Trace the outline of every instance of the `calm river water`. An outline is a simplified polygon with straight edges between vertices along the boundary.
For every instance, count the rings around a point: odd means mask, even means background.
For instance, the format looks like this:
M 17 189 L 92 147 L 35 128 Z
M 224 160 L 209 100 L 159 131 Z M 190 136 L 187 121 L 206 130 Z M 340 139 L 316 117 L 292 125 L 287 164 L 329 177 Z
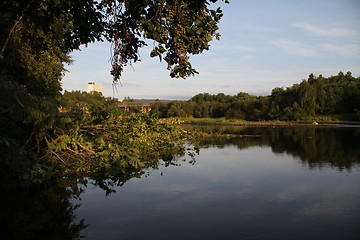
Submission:
M 69 198 L 54 200 L 43 196 L 41 202 L 53 214 L 58 214 L 56 226 L 51 225 L 44 229 L 36 229 L 40 233 L 45 234 L 44 239 L 54 239 L 50 237 L 64 234 L 56 239 L 72 239 L 75 231 L 89 239 L 307 239 L 360 239 L 360 128 L 347 126 L 339 127 L 315 127 L 240 128 L 228 127 L 221 130 L 232 135 L 225 137 L 215 137 L 204 140 L 201 144 L 202 148 L 193 163 L 189 157 L 179 158 L 176 165 L 162 166 L 157 169 L 149 169 L 139 178 L 132 178 L 123 185 L 113 187 L 114 192 L 107 195 L 103 189 L 88 183 L 79 199 Z M 54 221 L 54 216 L 37 216 L 33 213 L 35 218 L 47 217 L 42 221 Z M 63 187 L 56 190 L 48 190 L 54 195 L 64 192 Z M 56 232 L 61 224 L 65 230 Z M 59 203 L 64 204 L 63 208 L 57 209 Z M 23 197 L 32 198 L 32 193 Z M 33 206 L 20 206 L 25 209 Z M 50 238 L 46 238 L 47 232 Z
M 88 187 L 81 196 L 81 201 L 73 201 L 81 205 L 75 212 L 79 219 L 83 218 L 89 226 L 81 232 L 90 239 L 328 239 L 360 239 L 360 128 L 340 127 L 324 128 L 305 127 L 301 128 L 223 128 L 222 131 L 237 135 L 225 138 L 212 138 L 202 142 L 203 146 L 193 165 L 178 159 L 179 166 L 160 167 L 156 170 L 149 170 L 149 175 L 130 180 L 120 187 L 115 187 L 116 193 L 105 196 L 104 191 L 96 187 Z

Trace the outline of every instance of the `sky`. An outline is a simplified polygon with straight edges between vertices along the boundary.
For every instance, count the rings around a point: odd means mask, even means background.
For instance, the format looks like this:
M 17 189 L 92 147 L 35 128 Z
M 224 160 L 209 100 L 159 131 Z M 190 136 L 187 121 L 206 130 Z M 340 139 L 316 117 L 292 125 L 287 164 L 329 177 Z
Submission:
M 66 67 L 68 71 L 62 81 L 63 89 L 69 91 L 75 90 L 86 91 L 88 81 L 104 84 L 104 95 L 121 99 L 128 97 L 136 99 L 155 99 L 186 100 L 197 94 L 206 92 L 212 94 L 222 93 L 234 95 L 241 91 L 256 95 L 269 95 L 272 89 L 279 87 L 288 87 L 308 78 L 310 73 L 317 75 L 321 74 L 325 77 L 336 75 L 341 71 L 345 73 L 349 71 L 356 77 L 360 77 L 360 0 L 230 0 L 230 4 L 218 3 L 213 6 L 223 8 L 224 15 L 219 25 L 220 41 L 215 40 L 211 42 L 210 50 L 190 57 L 191 65 L 201 74 L 185 79 L 170 78 L 165 62 L 159 62 L 159 58 L 150 58 L 149 54 L 151 50 L 152 43 L 140 51 L 141 62 L 133 64 L 133 68 L 127 67 L 122 76 L 121 83 L 113 92 L 112 79 L 110 72 L 110 45 L 106 43 L 95 43 L 72 53 L 73 63 Z

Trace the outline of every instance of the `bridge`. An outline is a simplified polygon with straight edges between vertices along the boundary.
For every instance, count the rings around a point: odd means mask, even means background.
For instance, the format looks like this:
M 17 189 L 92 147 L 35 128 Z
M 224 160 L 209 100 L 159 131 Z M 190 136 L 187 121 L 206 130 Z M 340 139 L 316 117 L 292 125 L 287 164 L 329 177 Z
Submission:
M 150 103 L 153 103 L 151 102 L 119 102 L 118 105 L 120 107 L 130 107 L 128 108 L 133 107 L 150 107 Z
M 151 110 L 150 105 L 153 102 L 118 102 L 118 106 L 125 109 L 125 111 L 129 111 L 130 108 L 141 108 L 141 111 L 144 112 L 149 112 Z

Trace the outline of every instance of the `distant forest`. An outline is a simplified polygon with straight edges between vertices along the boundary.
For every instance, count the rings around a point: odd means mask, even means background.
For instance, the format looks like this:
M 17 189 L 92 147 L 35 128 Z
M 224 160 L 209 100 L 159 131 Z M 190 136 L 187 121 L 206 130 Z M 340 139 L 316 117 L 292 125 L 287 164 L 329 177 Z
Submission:
M 286 88 L 274 88 L 269 96 L 256 96 L 241 92 L 233 96 L 222 93 L 216 94 L 203 93 L 195 95 L 188 101 L 156 102 L 152 104 L 152 112 L 162 118 L 171 117 L 217 118 L 239 119 L 251 121 L 268 120 L 303 120 L 312 119 L 316 116 L 330 116 L 334 119 L 343 120 L 360 120 L 360 77 L 353 77 L 351 72 L 345 73 L 341 72 L 336 76 L 331 76 L 326 78 L 321 75 L 317 77 L 312 74 L 310 74 L 307 80 L 303 80 L 300 84 L 295 84 Z

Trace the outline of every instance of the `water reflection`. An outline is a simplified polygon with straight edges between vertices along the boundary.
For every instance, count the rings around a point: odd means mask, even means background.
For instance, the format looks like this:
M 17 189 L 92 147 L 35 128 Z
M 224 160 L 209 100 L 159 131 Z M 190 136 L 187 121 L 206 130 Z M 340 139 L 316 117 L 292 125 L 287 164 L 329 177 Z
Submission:
M 270 128 L 266 127 L 262 128 L 227 127 L 217 128 L 210 128 L 209 127 L 201 129 L 204 131 L 221 132 L 225 134 L 231 134 L 230 136 L 216 137 L 211 137 L 204 139 L 201 143 L 202 147 L 215 146 L 221 148 L 228 146 L 235 146 L 239 149 L 244 149 L 255 146 L 270 146 L 273 152 L 277 154 L 288 154 L 298 158 L 305 164 L 312 168 L 316 167 L 329 166 L 335 167 L 341 170 L 345 169 L 350 170 L 355 165 L 360 164 L 360 128 L 348 127 L 280 127 Z
M 4 211 L 0 216 L 1 231 L 6 239 L 78 239 L 82 234 L 88 239 L 325 239 L 358 239 L 360 235 L 358 224 L 360 220 L 360 167 L 360 135 L 359 128 L 284 127 L 278 128 L 224 128 L 220 131 L 230 135 L 219 137 L 209 137 L 202 140 L 200 153 L 194 166 L 190 160 L 183 162 L 181 157 L 176 160 L 172 157 L 166 161 L 154 162 L 151 168 L 111 174 L 106 176 L 98 175 L 91 179 L 63 179 L 51 185 L 31 187 L 10 187 L 4 179 L 0 189 Z
M 83 219 L 77 221 L 75 211 L 79 206 L 71 202 L 73 198 L 77 196 L 79 192 L 75 193 L 76 190 L 59 183 L 54 183 L 50 185 L 41 185 L 29 187 L 15 185 L 3 179 L 2 184 L 0 189 L 1 195 L 2 210 L 0 216 L 0 221 L 1 239 L 11 240 L 34 239 L 77 239 L 81 237 L 81 231 L 87 227 Z
M 146 178 L 130 180 L 114 194 L 106 197 L 98 189 L 88 190 L 83 196 L 82 207 L 76 212 L 91 224 L 83 233 L 90 239 L 167 239 L 335 239 L 359 239 L 358 223 L 360 219 L 360 171 L 349 173 L 345 171 L 340 172 L 332 168 L 312 169 L 305 169 L 289 155 L 284 154 L 278 155 L 273 153 L 270 147 L 256 146 L 240 150 L 233 145 L 221 149 L 214 147 L 202 149 L 195 165 L 184 164 L 180 167 L 160 168 Z M 163 177 L 158 171 L 164 171 Z

